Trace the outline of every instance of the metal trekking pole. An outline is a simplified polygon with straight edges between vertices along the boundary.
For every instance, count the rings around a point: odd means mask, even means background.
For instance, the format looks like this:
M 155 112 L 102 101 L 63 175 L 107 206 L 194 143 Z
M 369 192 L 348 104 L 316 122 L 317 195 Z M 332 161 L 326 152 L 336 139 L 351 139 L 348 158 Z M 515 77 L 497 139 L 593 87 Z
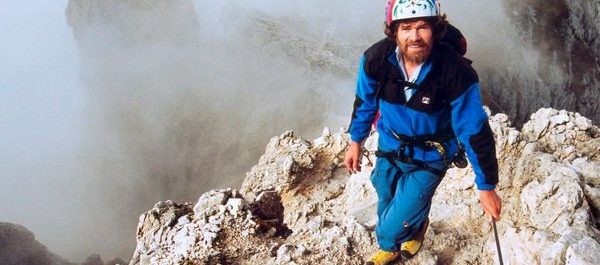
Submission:
M 492 216 L 492 222 L 495 239 L 496 243 L 498 256 L 499 260 L 499 264 L 502 265 L 503 265 L 503 261 L 501 251 L 500 244 L 497 232 L 496 223 L 495 217 L 494 219 Z

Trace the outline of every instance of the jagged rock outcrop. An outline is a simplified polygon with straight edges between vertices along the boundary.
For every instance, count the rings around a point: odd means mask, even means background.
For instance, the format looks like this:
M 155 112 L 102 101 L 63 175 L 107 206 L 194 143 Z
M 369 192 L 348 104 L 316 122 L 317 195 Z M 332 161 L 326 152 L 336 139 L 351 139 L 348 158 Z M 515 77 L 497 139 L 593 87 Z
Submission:
M 361 264 L 364 258 L 377 248 L 374 236 L 376 194 L 369 180 L 377 135 L 372 135 L 366 144 L 370 159 L 364 159 L 362 172 L 351 176 L 343 167 L 342 159 L 349 140 L 345 133 L 333 134 L 326 129 L 321 137 L 311 142 L 294 136 L 290 131 L 270 140 L 264 154 L 248 174 L 239 191 L 231 189 L 215 190 L 202 195 L 195 205 L 162 202 L 140 217 L 137 247 L 131 264 Z M 490 124 L 496 136 L 501 180 L 498 191 L 503 200 L 503 219 L 497 223 L 505 264 L 598 264 L 600 260 L 599 228 L 600 190 L 600 129 L 579 114 L 551 109 L 542 109 L 532 115 L 521 131 L 512 128 L 507 116 L 501 113 L 490 117 Z M 489 264 L 498 263 L 491 227 L 482 215 L 471 168 L 449 170 L 434 198 L 425 244 L 418 256 L 402 264 Z
M 50 252 L 45 246 L 36 240 L 34 234 L 23 226 L 4 222 L 0 222 L 0 263 L 4 265 L 70 265 L 74 264 L 55 254 Z

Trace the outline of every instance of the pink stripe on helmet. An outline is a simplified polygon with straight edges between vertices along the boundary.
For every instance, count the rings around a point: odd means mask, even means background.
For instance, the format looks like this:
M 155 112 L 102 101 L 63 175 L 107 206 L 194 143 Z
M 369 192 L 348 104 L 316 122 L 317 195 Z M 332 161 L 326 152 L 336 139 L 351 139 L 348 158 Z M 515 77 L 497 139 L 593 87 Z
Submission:
M 391 25 L 392 21 L 393 8 L 395 3 L 398 0 L 389 0 L 387 1 L 386 12 L 386 23 L 388 26 Z

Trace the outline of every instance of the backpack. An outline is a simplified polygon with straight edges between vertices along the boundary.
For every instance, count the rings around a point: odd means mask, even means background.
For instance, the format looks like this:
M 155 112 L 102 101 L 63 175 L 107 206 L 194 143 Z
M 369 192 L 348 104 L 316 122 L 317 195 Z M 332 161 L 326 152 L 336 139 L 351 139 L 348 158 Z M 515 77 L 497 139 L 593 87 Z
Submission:
M 446 43 L 456 50 L 459 54 L 463 56 L 466 54 L 467 50 L 467 43 L 466 39 L 462 33 L 459 29 L 450 24 L 448 24 L 447 31 L 441 41 Z

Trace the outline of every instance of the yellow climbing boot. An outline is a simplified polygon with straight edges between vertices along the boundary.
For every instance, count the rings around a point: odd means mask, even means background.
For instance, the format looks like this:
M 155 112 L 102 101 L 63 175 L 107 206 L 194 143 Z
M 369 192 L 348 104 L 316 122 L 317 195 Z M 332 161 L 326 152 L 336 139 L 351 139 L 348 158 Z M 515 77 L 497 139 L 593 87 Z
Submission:
M 390 252 L 382 250 L 378 250 L 375 254 L 373 254 L 371 258 L 366 263 L 366 265 L 385 265 L 390 263 L 396 260 L 400 257 L 400 252 Z
M 408 241 L 401 244 L 401 252 L 400 250 L 401 256 L 405 259 L 409 259 L 416 255 L 422 246 L 422 245 L 429 222 L 429 221 L 430 220 L 426 219 L 419 232 L 416 234 L 414 238 Z
M 403 258 L 408 259 L 412 258 L 420 249 L 422 245 L 422 241 L 414 240 L 409 240 L 411 241 L 404 242 L 401 246 L 401 254 Z

